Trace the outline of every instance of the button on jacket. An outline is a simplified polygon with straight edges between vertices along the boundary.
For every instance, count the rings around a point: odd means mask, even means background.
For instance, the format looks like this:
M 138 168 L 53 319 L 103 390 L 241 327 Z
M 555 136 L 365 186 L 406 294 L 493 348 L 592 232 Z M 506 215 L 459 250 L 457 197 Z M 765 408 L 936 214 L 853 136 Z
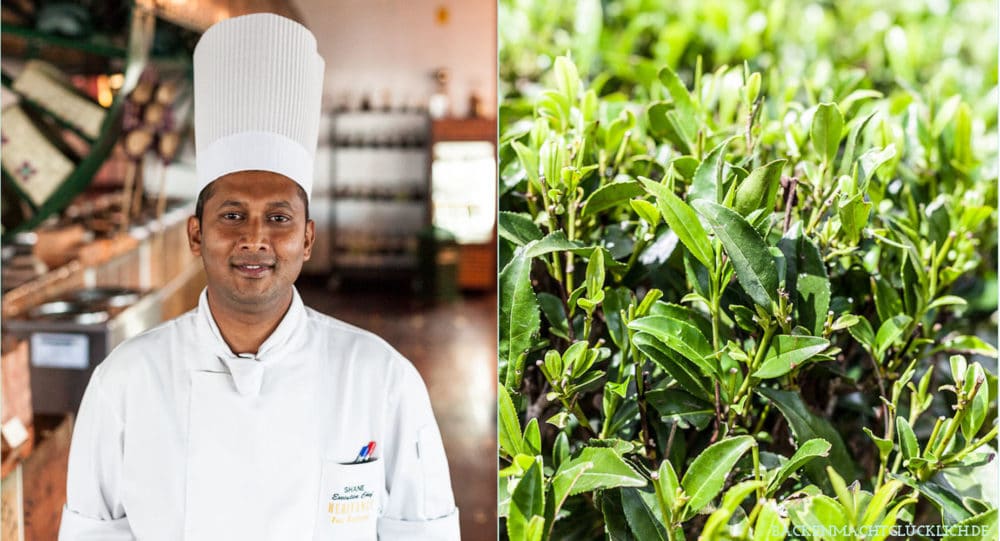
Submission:
M 459 539 L 458 521 L 443 446 L 423 382 L 412 364 L 378 337 L 305 307 L 297 291 L 281 323 L 254 355 L 233 355 L 216 326 L 203 291 L 197 309 L 124 342 L 95 370 L 80 407 L 70 451 L 67 500 L 62 517 L 60 540 L 228 540 Z M 360 450 L 372 442 L 372 451 L 359 461 Z

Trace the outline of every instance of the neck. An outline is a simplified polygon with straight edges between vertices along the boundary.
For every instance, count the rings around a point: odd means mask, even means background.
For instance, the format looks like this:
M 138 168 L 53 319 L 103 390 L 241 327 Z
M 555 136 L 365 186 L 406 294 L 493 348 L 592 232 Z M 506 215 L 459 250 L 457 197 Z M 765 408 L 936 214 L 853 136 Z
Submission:
M 256 354 L 263 343 L 276 329 L 289 309 L 293 297 L 291 288 L 281 299 L 268 305 L 249 307 L 227 302 L 222 295 L 215 295 L 209 287 L 208 294 L 208 304 L 213 318 L 224 340 L 234 354 Z

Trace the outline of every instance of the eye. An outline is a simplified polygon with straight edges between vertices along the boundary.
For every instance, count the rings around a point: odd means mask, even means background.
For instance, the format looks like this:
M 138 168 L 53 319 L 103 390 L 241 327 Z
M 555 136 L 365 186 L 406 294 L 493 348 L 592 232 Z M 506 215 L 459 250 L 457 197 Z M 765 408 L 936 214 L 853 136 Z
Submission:
M 291 218 L 286 215 L 278 214 L 276 215 L 272 215 L 268 218 L 272 221 L 280 223 L 286 223 L 291 221 Z
M 235 212 L 226 212 L 221 215 L 223 220 L 231 221 L 232 220 L 238 220 L 242 218 L 242 214 Z

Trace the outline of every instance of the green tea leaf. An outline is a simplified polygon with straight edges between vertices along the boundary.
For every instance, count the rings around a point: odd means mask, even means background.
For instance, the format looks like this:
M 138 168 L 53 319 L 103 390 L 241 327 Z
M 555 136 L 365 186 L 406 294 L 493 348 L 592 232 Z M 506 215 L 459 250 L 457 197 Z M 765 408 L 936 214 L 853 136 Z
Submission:
M 753 170 L 750 174 L 738 184 L 734 201 L 734 210 L 744 217 L 756 210 L 762 209 L 767 213 L 773 211 L 780 182 L 782 169 L 787 160 L 779 159 Z
M 519 418 L 510 396 L 505 387 L 499 385 L 498 392 L 498 410 L 499 428 L 498 439 L 500 447 L 510 458 L 523 453 L 523 446 L 522 433 Z
M 630 200 L 630 205 L 635 212 L 653 228 L 657 226 L 660 220 L 660 215 L 655 205 L 644 200 L 638 199 Z
M 573 495 L 600 489 L 620 487 L 641 487 L 647 484 L 646 479 L 629 466 L 613 449 L 596 447 L 585 447 L 579 456 L 562 464 L 553 479 L 554 489 L 558 494 L 572 477 L 577 479 L 567 493 Z
M 838 151 L 844 123 L 843 116 L 837 105 L 833 103 L 821 103 L 817 108 L 813 118 L 810 132 L 814 146 L 818 154 L 823 158 L 826 163 L 831 163 L 835 158 Z
M 537 418 L 532 418 L 525 427 L 524 431 L 523 444 L 524 452 L 528 454 L 535 455 L 541 454 L 541 437 Z
M 904 417 L 897 416 L 897 427 L 901 450 L 906 461 L 920 456 L 920 451 L 918 442 L 915 434 L 907 421 Z
M 636 331 L 650 334 L 671 349 L 677 352 L 695 364 L 707 377 L 721 377 L 718 367 L 712 358 L 714 353 L 711 345 L 701 332 L 688 322 L 664 316 L 648 316 L 630 322 L 628 327 Z
M 709 398 L 713 395 L 700 369 L 691 362 L 683 358 L 665 345 L 658 339 L 650 334 L 640 332 L 633 335 L 632 342 L 637 349 L 658 365 L 677 381 L 681 388 L 696 396 Z
M 824 468 L 831 464 L 848 479 L 853 481 L 861 476 L 859 471 L 839 434 L 827 420 L 812 413 L 796 392 L 760 387 L 754 390 L 765 399 L 771 401 L 779 410 L 788 422 L 796 441 L 801 443 L 816 438 L 821 438 L 831 444 L 829 458 L 816 458 L 804 467 L 811 480 L 821 485 L 829 483 Z
M 742 216 L 718 204 L 705 200 L 701 200 L 694 203 L 695 208 L 706 218 L 732 261 L 736 272 L 737 279 L 754 302 L 768 310 L 771 306 L 771 302 L 777 302 L 778 278 L 776 265 L 767 245 L 757 232 Z
M 1000 534 L 1000 528 L 998 528 L 998 510 L 995 508 L 961 521 L 954 524 L 948 529 L 946 534 L 941 541 L 989 541 L 997 539 Z
M 544 517 L 544 486 L 541 465 L 536 461 L 518 483 L 512 494 L 507 525 L 508 534 L 511 540 L 526 539 L 528 526 L 533 517 Z
M 681 482 L 683 488 L 690 498 L 687 504 L 685 516 L 692 516 L 711 502 L 722 489 L 728 474 L 732 470 L 736 463 L 755 443 L 752 436 L 738 436 L 720 441 L 708 447 L 696 457 L 685 474 Z
M 698 430 L 704 430 L 708 425 L 714 416 L 714 408 L 711 403 L 701 400 L 682 390 L 676 389 L 655 389 L 646 392 L 646 399 L 657 411 L 665 422 L 676 422 L 682 430 L 693 426 Z
M 554 335 L 564 339 L 569 340 L 569 323 L 562 300 L 554 295 L 544 292 L 538 292 L 537 297 L 539 305 L 549 324 L 549 332 Z
M 771 495 L 780 488 L 782 483 L 806 464 L 815 458 L 824 458 L 829 456 L 829 452 L 832 446 L 829 441 L 819 438 L 815 438 L 807 441 L 800 445 L 792 457 L 779 468 L 775 476 L 770 482 L 766 490 L 766 495 Z
M 700 199 L 704 199 L 715 202 L 721 202 L 722 198 L 721 189 L 723 182 L 722 176 L 723 172 L 725 151 L 729 144 L 735 137 L 730 137 L 725 139 L 710 151 L 698 166 L 694 174 L 694 178 L 687 194 L 688 201 L 693 202 Z
M 886 321 L 880 326 L 875 338 L 875 343 L 877 356 L 881 358 L 885 353 L 902 335 L 907 326 L 912 322 L 912 318 L 907 315 L 897 315 Z
M 498 233 L 500 237 L 508 240 L 519 246 L 522 246 L 532 241 L 541 239 L 543 235 L 538 225 L 533 222 L 529 214 L 521 213 L 516 213 L 503 211 L 498 213 Z
M 640 177 L 640 180 L 648 191 L 656 197 L 657 205 L 665 221 L 692 255 L 708 269 L 714 269 L 714 253 L 706 231 L 697 217 L 693 209 L 678 197 L 666 186 L 646 178 Z
M 759 513 L 755 523 L 753 541 L 782 541 L 787 537 L 789 520 L 782 517 L 782 513 L 778 509 L 776 502 L 768 499 L 764 504 Z
M 634 181 L 627 181 L 623 182 L 615 182 L 602 186 L 591 194 L 587 199 L 581 212 L 580 217 L 585 218 L 624 202 L 634 197 L 645 195 L 645 191 L 639 183 Z
M 506 386 L 513 389 L 520 388 L 524 359 L 531 345 L 532 336 L 537 332 L 540 326 L 539 308 L 530 280 L 531 259 L 522 253 L 512 259 L 500 274 L 498 287 L 500 300 L 499 320 L 500 328 L 499 353 L 500 363 L 507 362 Z
M 779 377 L 802 365 L 824 350 L 829 346 L 829 341 L 822 338 L 811 336 L 779 335 L 774 337 L 763 363 L 752 376 L 763 379 L 767 379 Z
M 540 171 L 539 164 L 539 158 L 537 153 L 518 141 L 512 141 L 511 146 L 513 148 L 525 171 L 531 184 L 542 189 L 539 178 Z
M 663 524 L 651 507 L 643 498 L 643 493 L 633 488 L 621 490 L 622 503 L 624 514 L 630 528 L 638 540 L 666 541 L 667 535 Z

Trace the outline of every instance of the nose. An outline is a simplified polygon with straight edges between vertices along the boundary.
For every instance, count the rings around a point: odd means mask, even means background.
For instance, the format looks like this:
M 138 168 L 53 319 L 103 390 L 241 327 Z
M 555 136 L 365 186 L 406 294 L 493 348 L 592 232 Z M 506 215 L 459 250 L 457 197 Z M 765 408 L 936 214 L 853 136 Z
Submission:
M 263 219 L 255 217 L 246 221 L 245 225 L 242 229 L 239 244 L 239 250 L 244 251 L 254 252 L 261 251 L 268 252 L 270 248 Z

